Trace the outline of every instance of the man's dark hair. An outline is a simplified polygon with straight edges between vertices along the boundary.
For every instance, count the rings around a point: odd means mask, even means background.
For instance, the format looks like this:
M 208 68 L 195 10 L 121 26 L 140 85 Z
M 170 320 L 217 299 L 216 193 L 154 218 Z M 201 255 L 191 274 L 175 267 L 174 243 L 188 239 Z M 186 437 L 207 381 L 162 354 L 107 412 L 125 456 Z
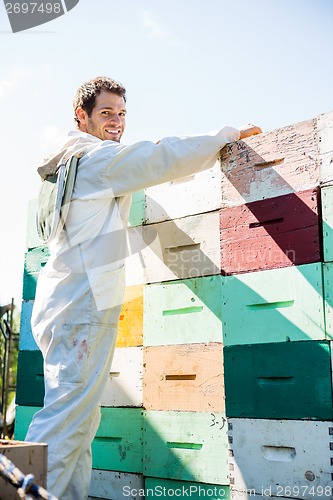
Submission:
M 126 101 L 126 90 L 123 85 L 116 81 L 110 78 L 106 77 L 95 77 L 81 85 L 76 92 L 74 97 L 73 104 L 75 114 L 74 118 L 77 123 L 80 121 L 77 119 L 76 112 L 77 108 L 82 107 L 87 113 L 90 118 L 93 109 L 95 105 L 96 97 L 104 90 L 114 93 L 119 96 L 124 98 L 125 103 Z

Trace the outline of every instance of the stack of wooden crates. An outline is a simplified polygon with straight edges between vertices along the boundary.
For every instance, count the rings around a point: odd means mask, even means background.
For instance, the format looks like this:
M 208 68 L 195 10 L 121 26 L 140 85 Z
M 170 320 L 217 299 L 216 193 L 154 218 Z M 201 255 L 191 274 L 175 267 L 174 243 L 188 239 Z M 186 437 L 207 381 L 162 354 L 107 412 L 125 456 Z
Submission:
M 316 118 L 228 145 L 222 152 L 221 159 L 211 170 L 136 193 L 133 198 L 129 234 L 131 254 L 126 263 L 127 281 L 125 301 L 121 313 L 116 351 L 107 387 L 101 399 L 102 420 L 93 444 L 93 470 L 90 498 L 111 499 L 167 498 L 171 497 L 218 500 L 233 498 L 287 498 L 308 499 L 333 497 L 333 414 L 331 342 L 333 335 L 333 113 L 327 113 Z M 33 414 L 43 404 L 42 358 L 31 335 L 30 319 L 38 273 L 48 258 L 47 248 L 40 246 L 34 231 L 34 201 L 29 209 L 28 242 L 25 262 L 17 393 L 16 439 L 23 439 Z

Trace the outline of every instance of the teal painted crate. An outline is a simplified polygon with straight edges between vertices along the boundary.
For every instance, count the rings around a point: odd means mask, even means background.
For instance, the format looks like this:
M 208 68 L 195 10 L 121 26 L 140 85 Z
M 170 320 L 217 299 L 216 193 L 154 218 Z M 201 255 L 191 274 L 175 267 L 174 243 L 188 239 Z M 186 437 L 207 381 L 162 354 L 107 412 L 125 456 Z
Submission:
M 129 224 L 132 226 L 138 226 L 143 224 L 145 219 L 145 191 L 140 191 L 132 194 L 132 202 L 129 217 Z
M 101 422 L 92 445 L 93 459 L 93 468 L 98 469 L 138 473 L 142 472 L 142 410 L 135 408 L 101 408 Z
M 190 498 L 197 500 L 197 499 L 204 498 L 208 500 L 230 500 L 230 488 L 227 486 L 200 483 L 185 481 L 181 481 L 166 479 L 145 477 L 145 488 L 146 498 L 151 498 L 151 499 L 175 497 L 184 500 Z
M 331 420 L 333 416 L 331 357 L 330 341 L 309 341 L 307 342 L 283 342 L 279 343 L 230 346 L 224 347 L 224 358 L 226 405 L 226 413 L 228 418 L 297 419 Z
M 321 189 L 322 215 L 323 246 L 323 256 L 325 262 L 333 262 L 333 186 L 328 186 Z
M 49 248 L 45 246 L 41 246 L 28 250 L 25 255 L 25 260 L 23 280 L 23 300 L 33 300 L 35 297 L 37 281 L 40 270 L 44 267 L 49 257 Z
M 14 440 L 24 440 L 28 430 L 30 424 L 35 413 L 41 409 L 40 407 L 26 406 L 16 406 L 15 424 L 14 431 Z
M 20 351 L 34 350 L 38 350 L 39 349 L 32 334 L 31 325 L 31 318 L 34 301 L 23 301 L 21 307 L 20 327 L 19 346 Z
M 322 266 L 321 262 L 312 264 L 249 273 L 232 276 L 223 277 L 221 298 L 222 306 L 222 319 L 223 341 L 224 345 L 231 345 L 306 340 L 320 340 L 326 338 L 325 331 Z
M 333 338 L 333 263 L 323 263 L 323 273 L 325 308 L 325 323 L 326 333 L 329 338 Z
M 32 351 L 19 351 L 18 358 L 17 383 L 16 392 L 16 404 L 24 406 L 42 406 L 44 398 L 44 386 L 43 363 L 43 358 L 41 352 L 37 349 Z
M 221 311 L 221 276 L 216 275 L 207 277 L 188 279 L 148 285 L 144 286 L 144 346 L 210 342 L 222 342 Z
M 228 460 L 227 427 L 225 413 L 221 413 L 162 411 L 145 411 L 144 416 L 143 472 L 145 476 L 213 484 L 228 485 Z

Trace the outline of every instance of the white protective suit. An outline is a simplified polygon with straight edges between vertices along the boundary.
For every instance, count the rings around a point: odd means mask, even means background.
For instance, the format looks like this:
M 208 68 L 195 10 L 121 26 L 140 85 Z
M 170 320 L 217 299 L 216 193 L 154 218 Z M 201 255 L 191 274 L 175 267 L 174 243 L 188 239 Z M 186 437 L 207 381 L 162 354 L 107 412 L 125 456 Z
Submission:
M 107 380 L 115 346 L 118 319 L 124 292 L 124 263 L 126 252 L 126 233 L 132 193 L 153 185 L 173 180 L 210 168 L 216 161 L 220 150 L 228 143 L 239 139 L 240 131 L 226 126 L 219 131 L 191 137 L 162 139 L 159 143 L 141 142 L 128 146 L 112 141 L 103 141 L 89 134 L 76 131 L 70 132 L 67 142 L 58 154 L 38 170 L 42 177 L 53 172 L 56 164 L 74 153 L 81 154 L 73 196 L 65 228 L 61 229 L 50 244 L 50 258 L 39 276 L 32 318 L 32 331 L 44 358 L 45 396 L 43 408 L 35 414 L 26 437 L 27 441 L 48 443 L 48 490 L 62 500 L 85 500 L 88 494 L 91 470 L 91 443 L 98 428 L 100 415 L 99 402 Z

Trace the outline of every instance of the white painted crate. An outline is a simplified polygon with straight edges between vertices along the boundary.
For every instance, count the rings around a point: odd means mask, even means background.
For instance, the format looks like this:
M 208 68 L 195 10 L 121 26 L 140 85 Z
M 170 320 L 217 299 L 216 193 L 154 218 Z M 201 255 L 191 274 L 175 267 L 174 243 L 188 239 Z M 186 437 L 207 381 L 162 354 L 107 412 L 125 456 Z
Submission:
M 122 498 L 127 498 L 130 500 L 139 500 L 140 496 L 135 492 L 143 491 L 144 485 L 143 475 L 139 474 L 135 474 L 93 469 L 92 472 L 89 495 L 88 499 L 95 500 L 114 500 Z
M 332 464 L 333 456 L 333 423 L 328 421 L 322 422 L 293 420 L 229 419 L 228 435 L 229 439 L 229 467 L 231 488 L 237 492 L 255 492 L 259 497 L 266 492 L 271 496 L 278 496 L 308 500 L 316 498 L 332 498 L 333 482 L 332 478 L 333 468 Z
M 139 226 L 135 228 L 130 228 L 129 239 L 130 254 L 126 260 L 126 285 L 130 286 L 145 283 L 151 283 L 218 274 L 220 273 L 220 244 L 219 211 L 206 213 L 144 226 Z
M 143 403 L 142 387 L 143 369 L 143 347 L 116 347 L 113 361 L 110 370 L 109 376 L 106 387 L 101 398 L 101 405 L 105 407 L 142 407 Z
M 248 138 L 226 146 L 221 153 L 222 183 L 222 207 L 229 207 L 300 191 L 304 191 L 319 186 L 317 118 L 309 120 L 294 124 Z
M 179 218 L 190 215 L 203 213 L 219 209 L 221 205 L 222 198 L 220 185 L 221 183 L 221 172 L 220 163 L 218 162 L 211 169 L 188 176 L 178 180 L 151 187 L 145 190 L 146 202 L 146 207 L 145 222 L 149 224 Z
M 333 185 L 333 116 L 333 111 L 318 116 L 317 121 L 318 144 L 319 152 L 319 163 L 320 181 L 322 185 Z

